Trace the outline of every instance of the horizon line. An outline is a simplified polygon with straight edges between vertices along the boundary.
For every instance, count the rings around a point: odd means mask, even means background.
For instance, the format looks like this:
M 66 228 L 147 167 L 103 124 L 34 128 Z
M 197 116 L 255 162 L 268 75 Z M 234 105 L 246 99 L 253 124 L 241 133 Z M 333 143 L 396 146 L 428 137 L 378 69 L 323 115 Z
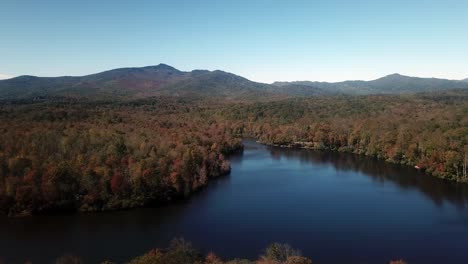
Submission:
M 195 71 L 208 71 L 212 72 L 217 71 L 221 71 L 239 76 L 247 79 L 254 82 L 266 84 L 283 83 L 306 82 L 336 83 L 344 82 L 349 81 L 371 81 L 390 76 L 395 75 L 406 77 L 414 78 L 431 79 L 437 79 L 455 81 L 463 81 L 468 79 L 468 78 L 455 79 L 449 78 L 430 76 L 419 76 L 402 74 L 398 72 L 382 75 L 379 77 L 350 79 L 318 81 L 317 80 L 309 79 L 283 80 L 279 79 L 271 82 L 265 81 L 258 81 L 233 72 L 219 69 L 209 70 L 210 69 L 195 68 L 191 70 L 182 70 L 169 64 L 163 63 L 150 65 L 140 66 L 125 66 L 108 69 L 80 75 L 39 75 L 27 74 L 13 75 L 4 73 L 0 73 L 0 81 L 8 80 L 20 77 L 28 76 L 42 78 L 49 78 L 72 77 L 80 77 L 102 73 L 114 70 L 123 69 L 133 69 L 153 67 L 163 66 L 167 66 L 179 71 L 188 73 Z

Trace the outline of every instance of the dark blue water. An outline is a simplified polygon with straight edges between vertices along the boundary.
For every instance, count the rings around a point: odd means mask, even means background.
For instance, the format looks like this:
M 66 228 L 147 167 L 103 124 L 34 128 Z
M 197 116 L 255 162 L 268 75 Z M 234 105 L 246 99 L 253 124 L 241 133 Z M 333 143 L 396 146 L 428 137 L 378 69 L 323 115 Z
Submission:
M 210 186 L 187 201 L 168 206 L 127 211 L 92 214 L 72 214 L 41 216 L 15 219 L 0 218 L 0 255 L 6 263 L 30 260 L 36 263 L 47 263 L 65 253 L 81 256 L 87 262 L 94 263 L 107 259 L 120 262 L 126 261 L 155 247 L 167 246 L 172 237 L 184 237 L 204 252 L 213 251 L 225 258 L 243 257 L 256 258 L 267 245 L 276 241 L 290 244 L 317 263 L 386 263 L 390 260 L 403 258 L 411 263 L 468 263 L 468 186 L 438 180 L 408 167 L 393 165 L 368 158 L 349 154 L 331 153 L 266 147 L 247 140 L 244 155 L 232 157 L 232 174 L 212 182 Z

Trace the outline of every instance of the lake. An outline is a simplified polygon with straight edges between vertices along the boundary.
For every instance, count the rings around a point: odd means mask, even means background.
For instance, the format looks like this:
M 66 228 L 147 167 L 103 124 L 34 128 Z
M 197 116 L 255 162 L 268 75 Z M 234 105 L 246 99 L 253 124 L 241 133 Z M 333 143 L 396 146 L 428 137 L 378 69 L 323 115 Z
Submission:
M 212 251 L 225 258 L 256 258 L 267 245 L 273 242 L 289 243 L 317 263 L 386 263 L 392 259 L 403 258 L 411 264 L 422 263 L 468 263 L 468 185 L 448 182 L 431 177 L 410 167 L 389 164 L 375 159 L 349 154 L 268 147 L 246 139 L 244 154 L 231 157 L 232 169 L 231 174 L 214 181 L 205 189 L 186 200 L 162 207 L 90 214 L 65 214 L 16 218 L 0 217 L 0 259 L 8 263 L 18 263 L 30 260 L 36 263 L 50 263 L 57 257 L 66 253 L 79 256 L 87 262 L 94 263 L 107 259 L 119 262 L 126 261 L 155 247 L 165 247 L 173 237 L 183 237 L 205 252 Z

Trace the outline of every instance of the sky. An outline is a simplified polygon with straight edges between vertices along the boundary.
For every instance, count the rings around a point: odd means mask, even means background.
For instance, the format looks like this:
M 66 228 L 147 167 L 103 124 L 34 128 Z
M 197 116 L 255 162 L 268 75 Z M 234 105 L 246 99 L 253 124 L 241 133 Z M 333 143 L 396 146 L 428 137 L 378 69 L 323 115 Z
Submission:
M 23 0 L 0 0 L 0 79 L 26 74 L 41 76 L 83 75 L 121 67 L 133 67 L 153 65 L 164 63 L 185 71 L 196 69 L 222 70 L 234 73 L 255 81 L 264 82 L 304 80 L 324 81 L 369 80 L 395 73 L 413 76 L 458 79 L 468 78 L 468 0 L 393 0 L 389 1 L 331 0 L 316 1 L 312 0 L 294 1 L 238 0 L 234 1 L 212 0 L 119 1 Z

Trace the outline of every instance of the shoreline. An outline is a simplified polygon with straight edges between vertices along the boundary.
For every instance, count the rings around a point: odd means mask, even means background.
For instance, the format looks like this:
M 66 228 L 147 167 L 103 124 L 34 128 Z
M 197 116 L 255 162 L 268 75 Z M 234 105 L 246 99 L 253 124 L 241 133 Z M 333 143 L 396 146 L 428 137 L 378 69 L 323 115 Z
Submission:
M 418 171 L 422 172 L 429 176 L 449 182 L 461 184 L 468 184 L 468 179 L 460 180 L 454 180 L 455 177 L 450 178 L 444 177 L 439 176 L 431 172 L 429 172 L 424 168 L 419 167 L 417 164 L 409 163 L 401 163 L 390 160 L 383 157 L 368 155 L 364 153 L 360 153 L 351 151 L 350 147 L 343 147 L 338 149 L 326 148 L 315 147 L 315 143 L 313 142 L 295 142 L 291 144 L 277 144 L 265 142 L 257 139 L 254 139 L 256 143 L 258 143 L 267 146 L 280 148 L 293 149 L 297 149 L 317 151 L 324 151 L 338 153 L 347 153 L 355 155 L 373 158 L 388 163 L 402 166 L 411 167 Z M 307 143 L 303 145 L 302 143 Z
M 232 149 L 230 151 L 226 156 L 229 163 L 229 167 L 227 171 L 221 171 L 219 175 L 210 175 L 205 185 L 201 185 L 188 194 L 181 193 L 177 193 L 170 189 L 166 190 L 166 194 L 170 192 L 170 194 L 165 197 L 161 197 L 161 199 L 145 201 L 144 204 L 131 204 L 126 206 L 114 207 L 105 207 L 93 210 L 94 209 L 85 210 L 74 205 L 70 204 L 70 207 L 59 209 L 48 210 L 36 212 L 24 211 L 17 212 L 15 213 L 9 212 L 1 214 L 8 218 L 23 218 L 37 216 L 60 214 L 92 214 L 116 211 L 123 211 L 132 210 L 140 208 L 156 208 L 179 202 L 187 201 L 192 198 L 192 196 L 201 192 L 208 188 L 211 182 L 223 177 L 228 177 L 230 174 L 232 169 L 230 163 L 229 158 L 234 155 L 242 154 L 244 150 L 244 145 L 240 145 L 238 148 Z

